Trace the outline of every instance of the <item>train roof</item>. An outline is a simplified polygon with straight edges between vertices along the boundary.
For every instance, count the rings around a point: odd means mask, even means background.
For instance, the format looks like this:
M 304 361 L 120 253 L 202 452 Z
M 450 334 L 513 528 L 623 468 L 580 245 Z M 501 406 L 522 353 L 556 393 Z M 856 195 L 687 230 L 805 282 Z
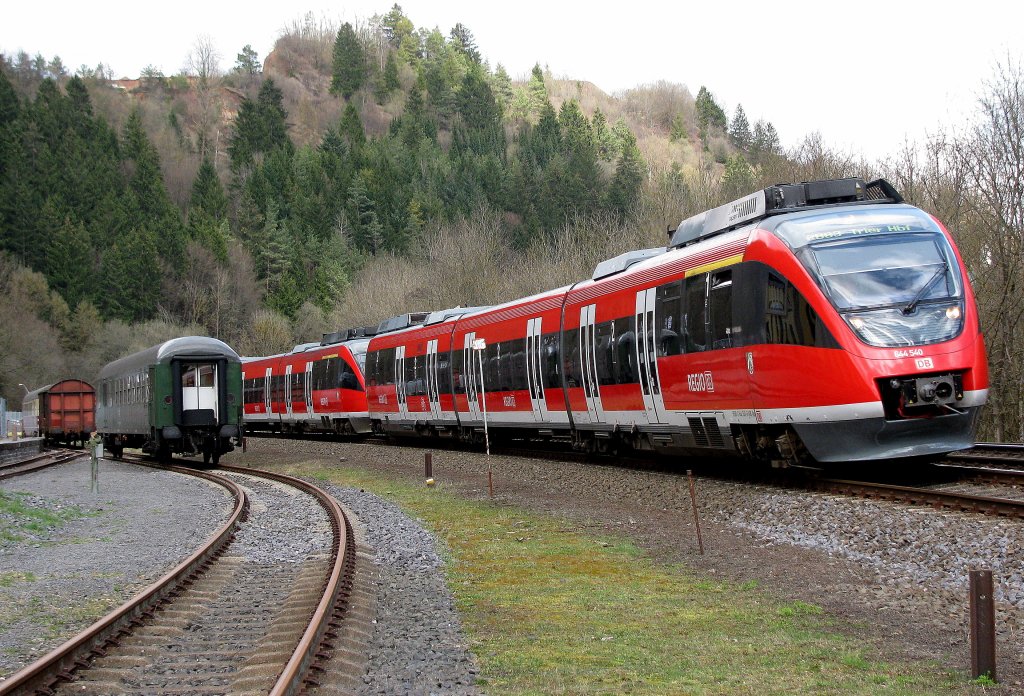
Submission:
M 188 336 L 173 339 L 116 360 L 105 366 L 98 375 L 100 380 L 126 373 L 132 373 L 156 364 L 163 364 L 177 358 L 227 358 L 229 362 L 241 363 L 241 359 L 236 352 L 225 343 L 217 339 L 199 336 Z

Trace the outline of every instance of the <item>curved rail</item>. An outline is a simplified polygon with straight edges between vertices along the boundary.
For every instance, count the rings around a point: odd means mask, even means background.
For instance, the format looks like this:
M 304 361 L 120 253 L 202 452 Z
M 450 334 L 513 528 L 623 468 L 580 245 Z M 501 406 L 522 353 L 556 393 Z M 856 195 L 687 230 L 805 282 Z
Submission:
M 234 496 L 235 506 L 229 518 L 203 547 L 136 596 L 40 659 L 15 673 L 0 685 L 0 695 L 29 693 L 46 690 L 62 681 L 71 681 L 75 669 L 87 665 L 93 657 L 104 654 L 104 648 L 130 632 L 129 628 L 140 623 L 142 617 L 152 615 L 158 605 L 175 595 L 183 584 L 209 566 L 211 561 L 225 550 L 232 539 L 236 529 L 248 514 L 248 499 L 242 488 L 230 480 L 206 472 L 176 467 L 167 467 L 172 471 L 202 477 L 223 486 Z
M 334 532 L 334 543 L 335 560 L 331 574 L 325 585 L 322 595 L 308 626 L 291 657 L 270 693 L 274 696 L 299 693 L 305 683 L 316 684 L 308 675 L 315 661 L 326 656 L 321 648 L 326 637 L 333 637 L 330 629 L 336 626 L 347 607 L 351 593 L 355 563 L 355 542 L 353 529 L 342 509 L 334 498 L 316 486 L 300 479 L 280 473 L 243 467 L 221 466 L 221 470 L 272 479 L 298 488 L 313 496 L 328 513 Z

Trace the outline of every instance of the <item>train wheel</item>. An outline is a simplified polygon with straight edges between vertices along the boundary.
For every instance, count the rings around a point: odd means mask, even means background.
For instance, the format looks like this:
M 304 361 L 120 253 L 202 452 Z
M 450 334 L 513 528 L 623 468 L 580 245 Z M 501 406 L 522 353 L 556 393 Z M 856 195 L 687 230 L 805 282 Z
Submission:
M 208 466 L 210 464 L 211 456 L 211 452 L 208 450 L 203 450 L 203 459 L 204 465 Z M 216 465 L 216 460 L 214 462 Z

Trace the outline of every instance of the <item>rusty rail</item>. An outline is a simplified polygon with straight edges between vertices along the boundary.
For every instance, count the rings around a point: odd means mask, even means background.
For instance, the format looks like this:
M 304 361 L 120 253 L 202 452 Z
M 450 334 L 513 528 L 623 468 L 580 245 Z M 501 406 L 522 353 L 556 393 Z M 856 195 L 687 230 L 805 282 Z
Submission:
M 334 498 L 316 486 L 300 479 L 276 472 L 242 467 L 221 466 L 221 470 L 272 479 L 298 488 L 313 496 L 326 511 L 333 527 L 333 548 L 335 559 L 331 574 L 325 585 L 321 598 L 308 626 L 291 657 L 270 693 L 274 696 L 292 695 L 301 692 L 305 684 L 318 685 L 311 673 L 318 660 L 327 658 L 331 649 L 330 640 L 336 637 L 334 629 L 338 628 L 349 603 L 355 568 L 355 541 L 353 529 L 342 509 Z
M 62 681 L 71 681 L 75 670 L 88 665 L 92 658 L 105 654 L 105 648 L 116 643 L 119 638 L 129 634 L 132 627 L 140 625 L 143 617 L 150 616 L 160 604 L 175 596 L 193 577 L 207 568 L 229 545 L 239 524 L 245 519 L 248 511 L 248 499 L 240 487 L 228 479 L 205 472 L 176 467 L 167 467 L 172 471 L 202 477 L 223 486 L 234 496 L 235 506 L 229 518 L 202 548 L 133 598 L 40 659 L 15 673 L 0 684 L 0 695 L 45 692 Z
M 876 499 L 930 506 L 937 509 L 949 509 L 1007 517 L 1024 518 L 1024 501 L 912 487 L 836 479 L 823 478 L 809 481 L 808 486 L 813 489 L 871 499 Z

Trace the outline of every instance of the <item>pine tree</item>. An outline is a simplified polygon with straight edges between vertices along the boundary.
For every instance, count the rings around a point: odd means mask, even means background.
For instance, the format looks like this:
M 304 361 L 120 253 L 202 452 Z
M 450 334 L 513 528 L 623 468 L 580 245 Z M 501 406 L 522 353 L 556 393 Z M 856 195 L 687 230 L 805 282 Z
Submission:
M 673 118 L 670 131 L 670 142 L 678 142 L 684 140 L 688 137 L 688 131 L 685 119 L 682 113 L 677 113 Z
M 256 100 L 244 99 L 241 104 L 234 124 L 228 147 L 232 171 L 239 173 L 247 167 L 251 167 L 257 155 L 267 155 L 278 148 L 284 148 L 291 152 L 292 146 L 287 134 L 287 114 L 283 105 L 283 95 L 271 79 L 266 79 L 261 87 Z
M 235 71 L 243 75 L 251 77 L 261 73 L 261 67 L 258 58 L 258 53 L 252 48 L 250 44 L 246 44 L 241 51 L 236 57 Z
M 347 22 L 339 29 L 334 45 L 332 78 L 330 90 L 332 94 L 339 94 L 346 100 L 363 85 L 366 80 L 368 69 L 366 55 L 362 45 L 351 24 Z
M 749 123 L 742 106 L 737 104 L 737 108 L 729 127 L 729 137 L 734 146 L 742 150 L 746 150 L 750 149 L 752 142 L 752 138 Z
M 153 230 L 160 238 L 160 254 L 176 267 L 181 263 L 185 246 L 182 222 L 177 208 L 171 201 L 164 184 L 158 151 L 150 142 L 142 125 L 140 113 L 136 108 L 129 117 L 124 128 L 123 141 L 123 151 L 126 159 L 131 160 L 135 168 L 128 182 L 135 210 L 130 226 Z
M 16 91 L 4 72 L 0 69 L 0 128 L 12 122 L 18 117 L 20 110 L 20 103 Z
M 155 272 L 157 268 L 157 244 L 155 236 L 146 228 L 128 230 L 103 256 L 100 275 L 102 290 L 99 298 L 104 315 L 128 322 L 134 322 L 151 318 L 155 312 L 160 290 L 160 282 Z
M 227 220 L 228 200 L 212 162 L 205 157 L 193 182 L 188 212 L 188 224 L 189 236 L 214 253 L 221 262 L 225 262 L 227 258 L 227 238 L 224 231 Z
M 639 198 L 645 172 L 645 164 L 636 142 L 636 137 L 628 131 L 622 135 L 623 141 L 621 154 L 616 166 L 615 174 L 608 193 L 608 206 L 621 215 L 626 215 L 632 210 Z
M 713 96 L 706 87 L 702 86 L 695 101 L 695 106 L 699 131 L 702 142 L 707 145 L 709 129 L 713 127 L 725 131 L 727 119 L 724 110 L 718 105 Z
M 755 124 L 753 131 L 751 146 L 751 151 L 754 156 L 756 161 L 760 161 L 767 155 L 778 155 L 782 153 L 782 150 L 778 134 L 774 126 L 769 122 L 759 119 Z
M 57 230 L 51 243 L 47 248 L 47 276 L 50 286 L 64 297 L 69 306 L 75 306 L 90 295 L 95 275 L 93 264 L 93 253 L 88 234 L 82 224 L 73 222 L 69 218 L 65 218 L 64 222 Z
M 461 23 L 457 23 L 452 29 L 450 33 L 450 37 L 453 47 L 465 56 L 473 63 L 478 65 L 483 61 L 475 41 L 471 32 L 466 26 Z
M 387 56 L 383 73 L 381 79 L 379 91 L 378 93 L 382 101 L 387 99 L 390 95 L 399 90 L 401 87 L 397 62 L 394 52 L 389 51 Z
M 498 63 L 491 79 L 491 86 L 495 99 L 499 106 L 503 114 L 507 114 L 513 98 L 513 90 L 511 78 L 502 64 Z
M 596 107 L 591 121 L 594 141 L 598 156 L 601 160 L 610 162 L 614 159 L 617 151 L 614 137 L 607 123 L 606 117 L 600 109 Z
M 724 173 L 722 179 L 722 193 L 728 199 L 734 199 L 749 193 L 754 186 L 754 173 L 742 154 L 737 154 L 727 159 Z
M 547 89 L 545 84 L 543 71 L 537 63 L 532 70 L 528 86 L 530 98 L 531 109 L 534 113 L 538 113 L 549 100 Z

